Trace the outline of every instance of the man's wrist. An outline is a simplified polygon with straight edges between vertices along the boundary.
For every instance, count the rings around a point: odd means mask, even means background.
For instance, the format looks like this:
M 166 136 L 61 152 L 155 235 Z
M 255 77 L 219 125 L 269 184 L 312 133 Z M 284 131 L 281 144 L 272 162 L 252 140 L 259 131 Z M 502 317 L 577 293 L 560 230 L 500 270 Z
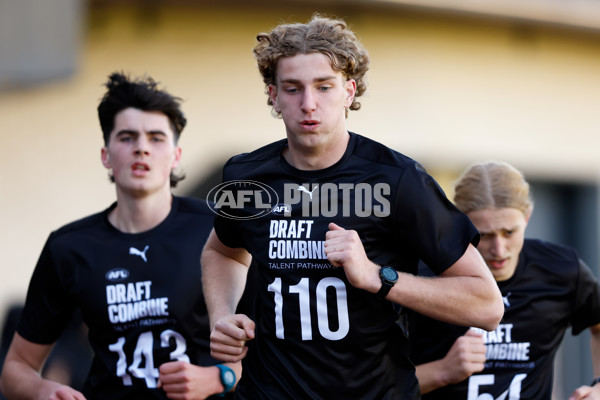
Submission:
M 214 377 L 211 381 L 211 385 L 209 386 L 213 389 L 209 389 L 211 394 L 217 395 L 223 392 L 224 388 L 223 384 L 221 383 L 220 376 L 220 369 L 215 365 L 207 367 L 216 372 L 214 372 Z
M 450 383 L 449 374 L 450 369 L 444 364 L 444 359 L 438 360 L 434 362 L 437 368 L 438 366 L 435 382 L 435 389 L 447 386 Z
M 223 364 L 218 364 L 214 365 L 219 369 L 219 380 L 223 388 L 221 392 L 216 395 L 222 398 L 227 393 L 233 390 L 234 387 L 237 380 L 235 373 L 230 367 Z
M 599 376 L 595 378 L 594 378 L 590 385 L 592 387 L 596 385 L 598 383 L 600 383 L 600 376 Z
M 397 271 L 392 267 L 386 266 L 381 267 L 379 273 L 381 287 L 376 294 L 378 298 L 384 299 L 390 291 L 393 286 L 395 285 L 399 278 Z

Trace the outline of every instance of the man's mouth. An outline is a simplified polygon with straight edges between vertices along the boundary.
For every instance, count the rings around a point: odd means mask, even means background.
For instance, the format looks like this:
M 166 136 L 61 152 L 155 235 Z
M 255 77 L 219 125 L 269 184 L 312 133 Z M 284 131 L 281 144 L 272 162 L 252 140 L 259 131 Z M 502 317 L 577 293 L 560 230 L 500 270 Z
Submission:
M 507 259 L 502 259 L 500 260 L 488 260 L 487 262 L 490 267 L 495 269 L 499 269 L 504 267 L 507 261 Z
M 147 164 L 137 162 L 133 164 L 131 168 L 134 171 L 149 171 L 149 168 Z

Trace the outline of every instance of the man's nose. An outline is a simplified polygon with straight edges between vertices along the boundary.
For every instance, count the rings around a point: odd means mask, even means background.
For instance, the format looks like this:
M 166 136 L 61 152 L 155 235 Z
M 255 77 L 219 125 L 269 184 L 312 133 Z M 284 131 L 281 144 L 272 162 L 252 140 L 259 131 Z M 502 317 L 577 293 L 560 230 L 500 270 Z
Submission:
M 146 139 L 143 135 L 139 135 L 141 136 L 136 141 L 135 154 L 140 155 L 145 155 L 149 154 L 149 142 L 147 138 Z
M 302 101 L 302 110 L 305 112 L 310 112 L 315 110 L 316 108 L 316 97 L 312 90 L 305 90 L 303 94 Z
M 490 241 L 490 252 L 493 256 L 497 257 L 501 257 L 503 255 L 504 245 L 504 240 L 500 237 L 496 237 Z

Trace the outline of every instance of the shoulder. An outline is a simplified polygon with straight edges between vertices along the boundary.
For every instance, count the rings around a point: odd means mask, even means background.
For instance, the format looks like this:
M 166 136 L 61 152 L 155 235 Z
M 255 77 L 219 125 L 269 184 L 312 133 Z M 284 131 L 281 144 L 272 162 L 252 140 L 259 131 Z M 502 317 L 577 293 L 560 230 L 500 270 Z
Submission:
M 355 133 L 350 133 L 356 137 L 356 143 L 354 153 L 353 155 L 362 159 L 366 162 L 388 166 L 394 168 L 413 170 L 416 172 L 426 172 L 422 165 L 413 159 L 381 143 L 374 140 Z
M 50 239 L 56 240 L 56 239 L 79 235 L 85 232 L 97 230 L 100 227 L 105 224 L 105 217 L 107 210 L 99 212 L 68 223 L 50 233 Z
M 194 214 L 204 216 L 211 217 L 215 214 L 210 210 L 210 203 L 204 199 L 188 197 L 184 197 L 174 196 L 174 199 L 177 201 L 177 205 L 179 212 Z
M 569 246 L 548 241 L 539 239 L 525 239 L 523 249 L 523 253 L 528 260 L 540 260 L 558 262 L 574 262 L 578 263 L 578 255 L 575 249 Z
M 174 222 L 172 222 L 178 229 L 187 231 L 189 235 L 192 232 L 198 232 L 203 236 L 208 235 L 208 231 L 212 228 L 214 222 L 215 214 L 210 207 L 210 203 L 202 199 L 187 197 L 180 197 L 174 196 L 174 206 L 177 206 Z
M 580 262 L 579 257 L 575 249 L 569 246 L 538 239 L 525 239 L 523 249 L 521 253 L 527 270 L 532 272 L 537 271 L 541 271 L 546 279 L 554 280 L 552 279 L 569 280 L 574 279 L 579 275 Z
M 391 148 L 376 141 L 353 133 L 356 137 L 353 153 L 354 160 L 353 167 L 361 169 L 371 176 L 375 176 L 382 181 L 385 181 L 391 185 L 393 196 L 410 208 L 414 205 L 426 205 L 422 196 L 428 193 L 433 194 L 438 198 L 445 198 L 445 194 L 435 179 L 429 174 L 421 163 Z
M 254 175 L 269 172 L 279 167 L 279 162 L 282 149 L 286 146 L 287 139 L 283 139 L 269 144 L 251 152 L 239 154 L 230 158 L 225 164 L 223 170 L 223 181 L 240 180 L 248 179 Z
M 64 256 L 71 253 L 75 250 L 83 248 L 86 244 L 91 242 L 95 243 L 102 242 L 108 229 L 106 218 L 106 214 L 107 210 L 67 223 L 49 234 L 44 245 L 40 259 L 48 257 Z
M 236 155 L 232 157 L 226 162 L 226 166 L 238 165 L 242 165 L 248 163 L 265 161 L 279 156 L 283 147 L 287 144 L 287 139 L 282 139 L 259 148 L 251 152 L 243 153 Z
M 352 154 L 353 159 L 352 164 L 354 168 L 359 168 L 364 171 L 370 176 L 377 176 L 377 179 L 387 182 L 392 185 L 392 191 L 396 193 L 404 193 L 403 198 L 407 201 L 411 202 L 414 200 L 413 196 L 406 196 L 408 189 L 417 198 L 422 190 L 430 191 L 432 187 L 437 191 L 440 187 L 432 176 L 428 174 L 424 167 L 417 161 L 385 145 L 374 140 L 357 134 L 350 133 L 355 136 L 354 147 Z

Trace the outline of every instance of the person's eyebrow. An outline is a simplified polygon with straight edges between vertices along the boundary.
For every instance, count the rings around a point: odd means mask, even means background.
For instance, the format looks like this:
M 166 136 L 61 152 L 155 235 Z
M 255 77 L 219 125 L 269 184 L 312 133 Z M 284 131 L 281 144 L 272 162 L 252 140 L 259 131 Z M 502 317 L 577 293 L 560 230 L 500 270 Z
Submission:
M 338 77 L 334 75 L 330 75 L 330 76 L 317 77 L 313 79 L 313 82 L 322 82 L 332 80 L 334 80 Z M 288 78 L 286 79 L 282 79 L 280 83 L 299 84 L 302 82 L 300 80 L 292 78 Z
M 116 136 L 125 135 L 136 135 L 140 133 L 136 130 L 130 129 L 122 129 L 116 133 Z
M 332 80 L 334 80 L 338 77 L 334 75 L 330 75 L 332 76 L 328 76 L 318 77 L 313 80 L 315 82 L 322 82 Z
M 140 133 L 139 131 L 132 129 L 122 129 L 116 133 L 116 136 L 125 135 L 139 135 Z M 161 130 L 154 130 L 146 132 L 146 134 L 153 135 L 161 135 L 166 136 L 165 132 Z

